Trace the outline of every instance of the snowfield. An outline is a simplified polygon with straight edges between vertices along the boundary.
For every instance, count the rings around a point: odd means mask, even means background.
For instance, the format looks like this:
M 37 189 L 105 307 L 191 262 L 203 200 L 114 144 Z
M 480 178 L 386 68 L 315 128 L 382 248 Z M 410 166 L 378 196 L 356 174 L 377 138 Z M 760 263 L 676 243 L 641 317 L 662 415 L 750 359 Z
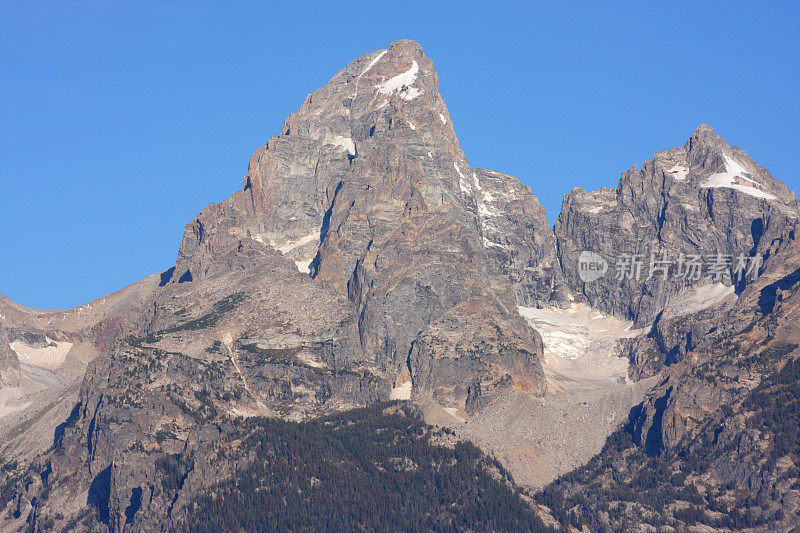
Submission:
M 711 175 L 706 182 L 700 186 L 704 188 L 727 188 L 734 189 L 754 197 L 775 201 L 776 197 L 757 188 L 756 185 L 760 186 L 761 184 L 745 176 L 750 174 L 740 164 L 735 161 L 728 155 L 724 155 L 725 163 L 725 171 Z M 746 182 L 748 184 L 737 183 L 737 180 Z
M 20 363 L 52 370 L 59 368 L 64 361 L 73 344 L 69 342 L 58 342 L 46 337 L 46 339 L 49 345 L 41 348 L 30 346 L 20 341 L 16 341 L 9 344 L 10 348 L 16 353 Z
M 418 65 L 416 61 L 412 61 L 412 67 L 407 71 L 397 75 L 376 86 L 378 94 L 390 95 L 397 92 L 402 98 L 409 101 L 414 99 L 422 93 L 421 90 L 412 86 L 416 80 L 419 69 Z
M 411 397 L 412 385 L 412 381 L 407 381 L 394 388 L 390 391 L 389 400 L 409 400 Z

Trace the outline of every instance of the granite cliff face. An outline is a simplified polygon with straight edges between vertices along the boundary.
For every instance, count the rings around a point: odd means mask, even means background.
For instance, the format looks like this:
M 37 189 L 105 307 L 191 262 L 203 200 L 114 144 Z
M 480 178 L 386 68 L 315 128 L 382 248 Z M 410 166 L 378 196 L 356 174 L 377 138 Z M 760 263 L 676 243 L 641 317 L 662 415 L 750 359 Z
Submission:
M 477 184 L 482 237 L 489 259 L 498 270 L 511 281 L 518 305 L 526 307 L 566 306 L 569 297 L 557 255 L 553 230 L 548 224 L 544 210 L 528 186 L 524 185 L 515 177 L 492 170 L 476 169 Z
M 797 222 L 770 243 L 762 275 L 743 289 L 736 299 L 728 299 L 712 314 L 707 309 L 687 317 L 702 334 L 682 358 L 663 370 L 656 385 L 641 404 L 632 409 L 628 424 L 609 439 L 603 451 L 586 466 L 548 486 L 538 499 L 551 508 L 554 515 L 579 517 L 595 530 L 632 530 L 636 528 L 669 525 L 676 528 L 704 527 L 708 530 L 791 531 L 800 524 L 800 476 L 798 472 L 800 413 L 798 378 L 800 374 L 800 332 L 796 326 L 800 315 L 800 242 L 797 237 L 800 226 Z
M 565 522 L 582 521 L 594 530 L 632 530 L 669 525 L 674 528 L 707 527 L 714 531 L 746 528 L 790 530 L 800 522 L 800 499 L 797 492 L 798 414 L 796 383 L 798 354 L 797 289 L 800 285 L 798 236 L 800 217 L 794 195 L 740 149 L 729 145 L 708 126 L 700 126 L 684 147 L 659 152 L 639 170 L 634 167 L 623 174 L 616 190 L 603 189 L 588 193 L 578 188 L 565 197 L 564 207 L 554 229 L 565 279 L 576 300 L 636 322 L 646 333 L 622 340 L 622 350 L 630 359 L 629 375 L 636 379 L 657 376 L 658 381 L 642 402 L 631 411 L 628 423 L 609 438 L 602 452 L 585 466 L 547 486 L 537 498 Z M 584 282 L 578 272 L 578 258 L 583 250 L 599 253 L 612 263 L 606 276 Z M 716 274 L 705 269 L 698 277 L 676 275 L 692 255 L 706 259 L 720 254 L 730 258 Z M 613 264 L 623 254 L 638 254 L 642 259 L 641 276 L 617 276 Z M 673 261 L 667 275 L 648 276 L 650 256 Z M 735 270 L 739 254 L 756 265 L 740 277 Z
M 417 392 L 434 395 L 450 407 L 464 407 L 471 391 L 506 390 L 512 386 L 536 395 L 543 392 L 539 341 L 516 311 L 517 301 L 546 301 L 556 276 L 551 246 L 536 252 L 538 239 L 548 246 L 552 242 L 542 210 L 524 186 L 498 183 L 471 169 L 460 147 L 446 107 L 438 91 L 438 79 L 432 63 L 414 41 L 398 41 L 387 49 L 362 56 L 335 75 L 326 86 L 308 96 L 300 109 L 286 120 L 279 133 L 253 155 L 242 189 L 222 204 L 207 207 L 187 228 L 172 281 L 201 280 L 218 266 L 209 257 L 213 239 L 239 238 L 275 248 L 321 286 L 347 297 L 353 303 L 358 325 L 358 344 L 374 373 L 399 386 L 411 379 Z M 491 237 L 499 211 L 492 206 L 494 189 L 499 199 L 520 212 L 515 222 L 533 237 L 521 257 L 498 258 Z M 469 343 L 472 329 L 502 329 L 506 341 L 485 343 L 481 352 L 454 349 L 457 344 Z M 547 265 L 538 265 L 536 253 L 549 254 Z M 438 326 L 447 323 L 446 339 Z M 520 279 L 509 287 L 508 276 Z
M 676 277 L 678 265 L 674 264 L 665 280 L 661 270 L 648 280 L 651 255 L 657 262 L 665 258 L 676 262 L 683 256 L 687 268 L 692 255 L 701 255 L 704 259 L 719 254 L 726 256 L 735 264 L 726 266 L 724 276 L 714 280 L 729 285 L 738 278 L 732 275 L 738 255 L 753 256 L 763 252 L 798 218 L 798 208 L 793 194 L 741 149 L 730 146 L 707 125 L 701 125 L 684 146 L 659 152 L 639 170 L 635 166 L 623 173 L 617 189 L 602 189 L 591 192 L 575 189 L 565 197 L 562 211 L 555 225 L 558 252 L 567 284 L 576 297 L 602 310 L 627 317 L 642 325 L 651 323 L 680 291 L 708 283 L 705 273 L 697 280 L 692 274 Z M 637 254 L 641 263 L 641 280 L 636 280 L 629 268 L 621 280 L 613 268 L 601 279 L 585 284 L 579 277 L 578 260 L 583 250 L 599 253 L 609 261 L 620 261 L 623 254 Z M 750 276 L 746 276 L 735 289 L 740 293 Z

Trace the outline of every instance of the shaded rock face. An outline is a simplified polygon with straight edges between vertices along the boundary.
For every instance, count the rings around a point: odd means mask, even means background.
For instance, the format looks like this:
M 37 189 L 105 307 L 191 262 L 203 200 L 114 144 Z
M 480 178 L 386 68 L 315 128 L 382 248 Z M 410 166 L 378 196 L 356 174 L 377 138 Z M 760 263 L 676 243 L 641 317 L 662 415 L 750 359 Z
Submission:
M 417 339 L 437 336 L 429 325 L 446 316 L 456 324 L 455 336 L 468 335 L 465 326 L 499 328 L 530 357 L 519 358 L 515 349 L 506 354 L 507 345 L 495 344 L 482 358 L 493 363 L 470 366 L 435 381 L 414 379 L 415 386 L 438 384 L 434 389 L 417 392 L 434 393 L 439 387 L 461 391 L 457 402 L 464 406 L 468 385 L 475 380 L 513 385 L 532 393 L 543 392 L 538 341 L 516 311 L 517 302 L 548 302 L 557 277 L 552 242 L 542 210 L 530 192 L 510 177 L 498 178 L 471 169 L 458 143 L 447 109 L 438 91 L 438 78 L 431 62 L 414 41 L 398 41 L 387 49 L 362 56 L 335 75 L 326 86 L 311 94 L 274 137 L 252 157 L 243 188 L 221 204 L 209 206 L 187 227 L 172 280 L 172 284 L 201 279 L 231 267 L 215 259 L 214 238 L 234 237 L 273 247 L 324 287 L 349 298 L 357 315 L 358 341 L 365 357 L 376 373 L 391 382 L 400 377 L 420 375 L 413 363 L 442 356 L 433 346 L 452 348 L 453 341 L 423 342 L 412 361 L 409 357 Z M 514 216 L 506 223 L 511 229 L 525 229 L 516 243 L 522 251 L 505 256 L 492 249 L 503 227 L 492 221 L 499 211 L 487 200 L 492 190 Z
M 667 448 L 675 448 L 684 439 L 695 437 L 705 420 L 722 405 L 734 403 L 761 382 L 764 378 L 782 367 L 787 361 L 799 355 L 800 333 L 796 325 L 800 312 L 800 280 L 792 276 L 800 267 L 800 223 L 796 223 L 771 244 L 762 277 L 747 286 L 733 305 L 725 306 L 714 314 L 693 316 L 696 328 L 705 329 L 702 339 L 688 349 L 686 358 L 669 369 L 660 385 L 654 389 L 649 400 L 645 402 L 636 429 L 642 444 L 649 444 L 655 453 Z M 763 312 L 761 303 L 773 284 L 782 280 L 792 280 L 781 294 L 776 296 L 775 304 L 770 312 Z
M 20 368 L 18 359 L 14 351 L 10 348 L 8 336 L 0 326 L 0 387 L 5 386 L 15 386 L 19 384 Z
M 729 145 L 708 126 L 702 125 L 683 147 L 659 152 L 639 170 L 634 166 L 623 174 L 616 189 L 602 189 L 591 192 L 575 189 L 565 197 L 562 211 L 555 225 L 558 253 L 566 283 L 575 296 L 602 310 L 629 318 L 642 325 L 650 323 L 681 290 L 709 283 L 705 271 L 700 280 L 675 278 L 676 264 L 665 280 L 660 270 L 648 281 L 651 253 L 658 260 L 664 258 L 677 262 L 681 253 L 686 257 L 696 253 L 706 258 L 720 254 L 731 257 L 732 262 L 721 282 L 730 286 L 737 278 L 732 275 L 737 255 L 752 256 L 765 253 L 772 242 L 797 220 L 798 211 L 794 195 L 742 150 Z M 594 251 L 610 261 L 619 260 L 623 254 L 639 254 L 642 263 L 640 280 L 619 277 L 613 266 L 602 279 L 584 283 L 579 276 L 578 259 L 582 251 Z M 737 283 L 736 292 L 741 292 L 747 280 Z
M 529 307 L 543 307 L 549 305 L 561 307 L 567 304 L 567 293 L 557 255 L 553 230 L 548 224 L 544 210 L 529 188 L 513 176 L 486 169 L 475 169 L 478 209 L 482 241 L 490 261 L 498 271 L 511 281 L 518 305 Z
M 735 301 L 687 315 L 703 333 L 702 338 L 692 342 L 681 359 L 663 370 L 659 381 L 642 403 L 631 411 L 630 423 L 609 440 L 605 449 L 573 478 L 548 486 L 548 501 L 564 510 L 580 505 L 585 521 L 596 530 L 624 530 L 633 524 L 670 522 L 676 528 L 707 525 L 717 529 L 794 530 L 800 522 L 799 475 L 796 466 L 799 449 L 800 408 L 797 379 L 800 372 L 800 278 L 796 274 L 800 268 L 800 224 L 794 224 L 771 242 L 761 278 L 745 286 Z M 668 325 L 661 325 L 652 342 L 664 342 L 670 330 L 690 328 L 667 316 Z M 686 512 L 677 513 L 680 502 L 691 502 Z M 656 474 L 659 483 L 642 481 Z
M 152 311 L 144 314 L 141 334 L 128 336 L 103 357 L 93 361 L 84 380 L 75 418 L 65 429 L 49 462 L 66 487 L 98 487 L 95 501 L 87 502 L 110 529 L 121 530 L 125 524 L 169 523 L 186 518 L 185 500 L 198 488 L 213 482 L 221 471 L 236 464 L 218 460 L 214 447 L 240 416 L 277 416 L 296 419 L 374 403 L 389 396 L 389 384 L 368 372 L 358 341 L 357 323 L 351 301 L 324 288 L 296 270 L 278 251 L 248 239 L 234 244 L 226 238 L 211 240 L 216 260 L 229 266 L 225 272 L 208 269 L 201 280 L 164 285 L 155 299 Z M 134 501 L 145 501 L 149 504 L 131 512 Z

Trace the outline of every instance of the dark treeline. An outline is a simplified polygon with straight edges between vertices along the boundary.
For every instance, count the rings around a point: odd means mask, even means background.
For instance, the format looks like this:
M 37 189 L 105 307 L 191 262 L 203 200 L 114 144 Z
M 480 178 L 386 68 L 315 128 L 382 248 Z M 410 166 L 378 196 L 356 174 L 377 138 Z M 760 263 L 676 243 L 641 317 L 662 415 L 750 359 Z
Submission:
M 608 439 L 602 452 L 586 465 L 560 477 L 535 496 L 538 502 L 549 507 L 554 517 L 563 524 L 579 525 L 585 523 L 600 531 L 609 530 L 596 518 L 602 513 L 606 513 L 614 524 L 626 527 L 642 521 L 656 527 L 665 526 L 681 527 L 702 524 L 718 528 L 762 527 L 783 520 L 785 511 L 770 504 L 763 494 L 750 491 L 744 480 L 735 480 L 699 493 L 688 477 L 712 471 L 718 458 L 737 457 L 745 437 L 741 430 L 723 443 L 718 438 L 735 411 L 725 404 L 695 438 L 684 442 L 674 450 L 667 450 L 649 458 L 643 448 L 635 445 L 630 426 L 619 430 Z M 789 456 L 796 466 L 800 460 L 800 359 L 789 359 L 780 370 L 769 375 L 746 396 L 736 411 L 747 419 L 747 429 L 756 429 L 769 444 L 758 467 L 765 478 L 795 480 L 792 488 L 800 488 L 800 471 L 794 465 L 784 471 L 777 468 L 778 459 Z M 795 350 L 798 346 L 788 345 L 759 353 L 760 362 L 772 362 Z M 673 507 L 674 502 L 683 502 L 684 507 Z
M 447 432 L 425 425 L 409 406 L 382 404 L 304 423 L 296 423 L 272 419 L 247 420 L 241 430 L 243 439 L 237 453 L 252 458 L 232 478 L 221 481 L 199 495 L 190 505 L 188 530 L 201 532 L 242 530 L 249 531 L 430 531 L 487 530 L 504 531 L 547 531 L 513 486 L 510 476 L 496 461 L 486 456 L 472 444 L 456 441 Z

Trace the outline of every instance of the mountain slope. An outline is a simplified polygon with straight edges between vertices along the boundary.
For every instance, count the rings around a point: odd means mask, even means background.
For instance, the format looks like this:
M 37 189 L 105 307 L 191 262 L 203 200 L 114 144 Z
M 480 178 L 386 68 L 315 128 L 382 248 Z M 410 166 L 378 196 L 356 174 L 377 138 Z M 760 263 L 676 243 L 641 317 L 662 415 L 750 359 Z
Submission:
M 515 291 L 507 276 L 488 256 L 482 240 L 484 197 L 479 179 L 464 159 L 438 90 L 435 71 L 417 43 L 400 41 L 387 50 L 365 55 L 335 75 L 329 84 L 311 95 L 272 140 L 254 154 L 242 189 L 221 203 L 208 206 L 186 228 L 175 266 L 160 276 L 123 331 L 88 368 L 76 403 L 55 435 L 55 446 L 38 459 L 9 469 L 8 481 L 31 475 L 31 481 L 11 492 L 9 504 L 11 523 L 58 521 L 59 526 L 92 514 L 96 526 L 123 529 L 128 508 L 145 497 L 150 505 L 135 515 L 137 525 L 184 517 L 190 497 L 217 478 L 215 466 L 203 459 L 186 472 L 176 492 L 159 489 L 160 462 L 172 454 L 198 458 L 230 436 L 218 428 L 256 414 L 301 419 L 392 398 L 427 397 L 447 407 L 476 412 L 510 389 L 542 395 L 541 339 L 517 312 Z M 541 277 L 545 292 L 530 278 L 520 290 L 547 295 L 554 276 L 552 267 Z M 543 218 L 543 211 L 534 208 L 519 218 Z
M 651 279 L 647 279 L 651 256 L 676 261 L 682 253 L 686 259 L 695 254 L 705 257 L 720 254 L 735 259 L 741 254 L 748 256 L 765 252 L 771 241 L 781 235 L 798 217 L 798 208 L 793 194 L 740 148 L 732 147 L 709 126 L 701 125 L 684 146 L 658 152 L 638 170 L 635 166 L 623 173 L 617 188 L 587 192 L 577 188 L 566 196 L 555 229 L 560 259 L 569 288 L 582 300 L 604 311 L 620 315 L 642 324 L 651 323 L 669 301 L 682 290 L 707 283 L 705 274 L 696 280 L 691 274 L 680 278 L 674 275 L 677 265 L 672 266 L 671 274 L 665 278 L 658 270 Z M 637 254 L 641 263 L 642 280 L 632 279 L 626 269 L 624 279 L 618 279 L 619 271 L 611 270 L 606 276 L 590 283 L 583 283 L 578 274 L 578 258 L 582 250 L 593 251 L 619 263 L 623 254 Z M 744 277 L 737 289 L 739 293 L 748 279 Z
M 598 531 L 633 531 L 645 526 L 698 527 L 789 531 L 800 525 L 800 495 L 797 380 L 800 334 L 796 325 L 800 315 L 800 243 L 797 239 L 800 225 L 792 196 L 739 149 L 731 149 L 707 127 L 701 127 L 686 145 L 691 161 L 702 161 L 709 169 L 695 179 L 702 187 L 679 197 L 683 211 L 679 218 L 667 204 L 658 209 L 667 214 L 644 223 L 636 230 L 645 243 L 668 249 L 709 253 L 714 250 L 764 257 L 755 275 L 739 280 L 731 265 L 720 283 L 706 277 L 683 284 L 611 279 L 582 292 L 584 297 L 642 318 L 658 313 L 647 334 L 631 341 L 625 349 L 630 355 L 632 376 L 659 375 L 657 385 L 631 413 L 628 424 L 611 436 L 602 452 L 585 466 L 547 486 L 538 499 L 564 521 L 583 522 Z M 768 196 L 732 187 L 730 182 L 704 192 L 702 184 L 721 182 L 720 160 L 728 170 L 742 160 L 753 173 L 738 169 L 735 183 L 749 189 L 757 179 Z M 707 209 L 697 221 L 697 209 L 687 200 L 695 195 Z M 656 163 L 666 154 L 683 156 L 684 150 L 656 153 Z M 609 234 L 624 240 L 633 236 L 624 230 Z M 653 163 L 647 162 L 643 175 L 653 176 Z M 621 190 L 633 174 L 628 171 L 620 182 Z M 642 213 L 647 202 L 639 201 L 634 210 Z M 597 211 L 612 210 L 613 198 Z M 686 228 L 676 232 L 675 225 L 680 217 Z M 561 228 L 570 226 L 564 213 Z

